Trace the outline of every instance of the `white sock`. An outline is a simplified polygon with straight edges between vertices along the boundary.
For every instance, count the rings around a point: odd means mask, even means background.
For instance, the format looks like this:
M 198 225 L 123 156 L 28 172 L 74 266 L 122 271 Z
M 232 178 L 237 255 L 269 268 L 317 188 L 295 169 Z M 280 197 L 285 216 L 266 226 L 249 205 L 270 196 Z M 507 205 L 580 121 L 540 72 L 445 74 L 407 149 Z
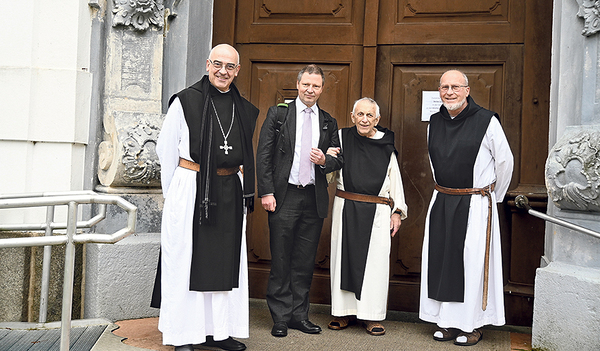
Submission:
M 458 336 L 455 341 L 459 343 L 466 343 L 467 341 L 467 337 L 465 336 Z

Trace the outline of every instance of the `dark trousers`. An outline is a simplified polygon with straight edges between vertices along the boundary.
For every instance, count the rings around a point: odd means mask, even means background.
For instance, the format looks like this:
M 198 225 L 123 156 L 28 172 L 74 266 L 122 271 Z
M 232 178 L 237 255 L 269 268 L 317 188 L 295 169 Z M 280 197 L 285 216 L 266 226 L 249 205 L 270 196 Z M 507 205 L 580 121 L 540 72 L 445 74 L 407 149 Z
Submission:
M 316 208 L 316 202 L 314 185 L 301 190 L 289 184 L 284 202 L 275 204 L 281 208 L 275 213 L 269 213 L 271 268 L 267 290 L 266 300 L 274 322 L 294 322 L 308 319 L 309 299 L 309 293 L 312 280 L 315 259 L 323 222 L 323 218 L 319 218 Z

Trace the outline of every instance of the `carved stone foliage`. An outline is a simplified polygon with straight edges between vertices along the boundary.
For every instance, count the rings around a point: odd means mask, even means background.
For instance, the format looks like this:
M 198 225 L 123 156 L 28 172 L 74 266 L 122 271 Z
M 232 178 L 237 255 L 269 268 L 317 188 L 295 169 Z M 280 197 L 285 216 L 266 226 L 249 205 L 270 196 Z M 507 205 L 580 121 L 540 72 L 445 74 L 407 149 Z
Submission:
M 126 131 L 128 136 L 123 143 L 124 152 L 121 161 L 125 166 L 124 179 L 131 184 L 135 184 L 154 185 L 160 181 L 160 165 L 156 153 L 156 142 L 160 130 L 158 126 L 150 124 L 146 121 Z
M 128 26 L 132 25 L 136 31 L 146 31 L 152 24 L 162 29 L 164 24 L 164 8 L 162 0 L 114 0 L 114 5 L 113 14 L 114 12 L 113 26 L 123 25 Z
M 161 168 L 156 151 L 156 144 L 164 116 L 160 114 L 154 114 L 135 112 L 115 111 L 113 120 L 114 128 L 108 132 L 107 138 L 99 146 L 99 179 L 102 185 L 113 187 L 140 187 L 147 188 L 160 186 L 160 174 Z
M 580 4 L 579 11 L 577 15 L 584 18 L 585 21 L 584 26 L 582 33 L 585 36 L 590 36 L 594 34 L 600 30 L 600 1 L 590 0 L 583 0 Z
M 584 129 L 572 129 L 554 146 L 549 155 L 546 166 L 546 180 L 549 196 L 558 208 L 569 210 L 600 212 L 600 127 L 591 128 L 587 125 Z

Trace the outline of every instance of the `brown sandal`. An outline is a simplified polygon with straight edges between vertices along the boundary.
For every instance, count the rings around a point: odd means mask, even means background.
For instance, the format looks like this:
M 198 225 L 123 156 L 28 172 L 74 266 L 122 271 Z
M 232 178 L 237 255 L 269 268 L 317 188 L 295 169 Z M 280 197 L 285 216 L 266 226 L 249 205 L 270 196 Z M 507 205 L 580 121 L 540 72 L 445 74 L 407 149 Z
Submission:
M 366 329 L 367 333 L 371 335 L 376 336 L 384 335 L 385 333 L 385 329 L 383 325 L 380 322 L 376 321 L 362 321 L 362 326 Z
M 457 336 L 454 343 L 455 345 L 464 346 L 471 346 L 476 344 L 482 339 L 483 335 L 483 333 L 478 329 L 474 329 L 473 332 L 468 333 L 462 332 Z M 466 342 L 459 342 L 458 339 L 463 336 L 466 337 Z
M 328 328 L 334 330 L 341 330 L 346 328 L 351 325 L 355 324 L 357 320 L 356 316 L 352 315 L 350 316 L 335 317 L 328 325 Z
M 437 341 L 445 341 L 454 340 L 461 332 L 461 330 L 456 328 L 444 328 L 438 327 L 438 328 L 435 333 L 434 331 L 433 339 Z M 438 332 L 441 333 L 441 336 L 437 336 Z

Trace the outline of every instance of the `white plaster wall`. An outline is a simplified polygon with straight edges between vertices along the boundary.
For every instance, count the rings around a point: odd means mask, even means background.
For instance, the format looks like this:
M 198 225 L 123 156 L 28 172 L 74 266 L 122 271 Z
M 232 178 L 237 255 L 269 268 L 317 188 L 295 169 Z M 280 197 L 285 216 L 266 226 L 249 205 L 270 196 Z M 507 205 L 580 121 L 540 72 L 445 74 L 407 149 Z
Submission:
M 57 191 L 81 190 L 83 186 L 83 177 L 85 149 L 88 138 L 92 76 L 89 69 L 91 17 L 88 1 L 56 0 L 52 1 L 38 0 L 22 1 L 0 0 L 0 5 L 4 10 L 3 27 L 0 36 L 0 194 Z M 0 221 L 11 222 L 30 219 L 38 214 L 25 214 L 21 211 L 0 211 Z M 45 210 L 40 208 L 38 212 L 43 220 Z

